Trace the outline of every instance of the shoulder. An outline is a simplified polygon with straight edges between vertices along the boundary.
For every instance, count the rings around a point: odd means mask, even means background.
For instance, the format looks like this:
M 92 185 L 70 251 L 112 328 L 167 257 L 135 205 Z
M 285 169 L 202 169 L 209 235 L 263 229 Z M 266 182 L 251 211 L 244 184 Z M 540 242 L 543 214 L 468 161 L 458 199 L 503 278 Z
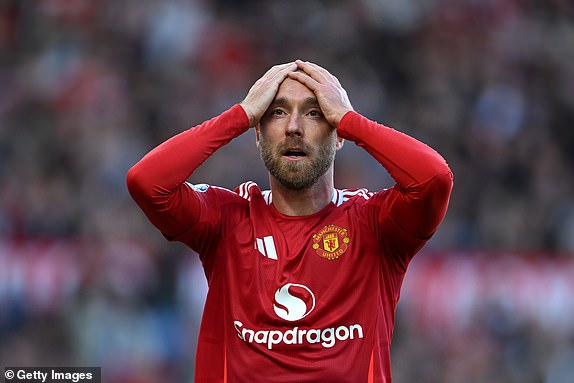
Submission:
M 358 211 L 368 211 L 377 212 L 392 198 L 394 187 L 380 190 L 376 192 L 370 191 L 364 188 L 356 189 L 336 189 L 335 195 L 332 201 L 336 208 L 350 209 Z
M 193 184 L 187 181 L 186 184 L 192 190 L 200 195 L 213 195 L 211 194 L 234 196 L 236 193 L 228 189 L 221 187 L 203 183 L 199 184 Z
M 364 188 L 358 189 L 335 189 L 335 191 L 332 202 L 338 207 L 344 204 L 348 204 L 363 203 L 367 202 L 375 193 L 371 192 Z
M 197 193 L 198 196 L 205 199 L 216 198 L 224 202 L 235 202 L 244 204 L 248 204 L 255 195 L 260 196 L 268 203 L 270 202 L 271 194 L 269 190 L 262 191 L 256 183 L 251 181 L 246 182 L 241 184 L 233 190 L 218 186 L 211 185 L 203 183 L 201 184 L 194 184 L 186 182 L 187 186 Z
M 251 181 L 247 181 L 247 182 L 240 184 L 234 191 L 238 196 L 247 201 L 251 201 L 252 197 L 255 195 L 262 196 L 268 204 L 270 201 L 271 195 L 269 190 L 262 191 L 256 183 Z

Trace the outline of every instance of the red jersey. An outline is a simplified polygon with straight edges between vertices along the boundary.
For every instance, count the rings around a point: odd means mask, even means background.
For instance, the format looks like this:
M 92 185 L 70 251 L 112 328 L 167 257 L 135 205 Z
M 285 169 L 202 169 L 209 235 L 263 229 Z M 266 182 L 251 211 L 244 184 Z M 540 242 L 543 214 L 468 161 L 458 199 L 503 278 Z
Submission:
M 334 190 L 331 202 L 317 213 L 306 216 L 287 216 L 274 209 L 272 191 L 263 191 L 253 182 L 244 183 L 234 191 L 207 185 L 191 185 L 185 181 L 199 165 L 217 149 L 249 128 L 249 121 L 242 108 L 237 105 L 219 116 L 172 138 L 153 150 L 131 169 L 128 175 L 128 186 L 132 195 L 153 223 L 170 239 L 183 242 L 199 253 L 207 278 L 209 287 L 198 343 L 195 374 L 197 382 L 391 382 L 390 349 L 396 305 L 408 263 L 434 232 L 445 214 L 452 185 L 452 174 L 443 158 L 426 145 L 406 135 L 369 120 L 354 112 L 347 112 L 337 128 L 338 134 L 365 148 L 386 168 L 397 183 L 393 188 L 374 193 L 363 190 Z

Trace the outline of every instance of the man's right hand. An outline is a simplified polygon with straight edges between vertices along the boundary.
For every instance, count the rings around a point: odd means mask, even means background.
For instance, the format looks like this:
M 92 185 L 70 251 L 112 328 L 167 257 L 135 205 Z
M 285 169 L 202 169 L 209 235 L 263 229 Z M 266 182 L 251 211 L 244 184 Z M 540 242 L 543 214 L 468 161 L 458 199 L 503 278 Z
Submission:
M 289 72 L 295 71 L 299 66 L 294 62 L 274 66 L 269 70 L 258 80 L 254 84 L 250 89 L 245 99 L 240 103 L 249 118 L 250 123 L 250 127 L 257 125 L 275 97 L 280 85 L 287 77 Z

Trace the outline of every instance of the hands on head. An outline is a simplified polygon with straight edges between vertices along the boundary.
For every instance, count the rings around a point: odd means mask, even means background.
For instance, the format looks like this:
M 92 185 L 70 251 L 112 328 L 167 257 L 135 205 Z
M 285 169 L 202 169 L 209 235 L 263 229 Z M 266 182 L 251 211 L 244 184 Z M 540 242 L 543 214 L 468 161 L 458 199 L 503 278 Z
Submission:
M 241 104 L 250 120 L 250 127 L 258 124 L 272 102 L 282 82 L 288 77 L 297 81 L 308 87 L 316 96 L 320 107 L 326 119 L 332 126 L 336 127 L 341 119 L 347 111 L 353 110 L 346 91 L 341 85 L 337 78 L 325 69 L 314 63 L 298 61 L 274 66 L 256 81 Z

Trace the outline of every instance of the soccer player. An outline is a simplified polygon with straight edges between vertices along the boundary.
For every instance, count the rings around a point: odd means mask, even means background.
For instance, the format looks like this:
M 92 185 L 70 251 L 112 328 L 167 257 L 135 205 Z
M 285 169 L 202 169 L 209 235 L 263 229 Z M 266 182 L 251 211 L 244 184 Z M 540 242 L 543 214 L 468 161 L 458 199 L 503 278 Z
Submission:
M 244 100 L 218 116 L 171 138 L 150 152 L 128 172 L 127 182 L 130 193 L 154 225 L 170 240 L 181 241 L 199 254 L 209 285 L 198 342 L 195 376 L 197 382 L 391 382 L 390 348 L 396 307 L 403 278 L 410 260 L 436 230 L 446 211 L 452 186 L 452 174 L 444 159 L 431 148 L 409 136 L 370 120 L 353 111 L 346 92 L 335 77 L 325 69 L 313 63 L 298 61 L 274 66 L 252 86 Z M 218 149 L 251 128 L 255 128 L 257 145 L 269 173 L 270 190 L 261 190 L 254 182 L 246 182 L 233 191 L 203 184 L 193 185 L 186 181 L 199 165 Z M 392 188 L 373 193 L 364 189 L 352 190 L 334 188 L 334 156 L 343 145 L 344 138 L 366 149 L 389 173 L 397 183 Z

